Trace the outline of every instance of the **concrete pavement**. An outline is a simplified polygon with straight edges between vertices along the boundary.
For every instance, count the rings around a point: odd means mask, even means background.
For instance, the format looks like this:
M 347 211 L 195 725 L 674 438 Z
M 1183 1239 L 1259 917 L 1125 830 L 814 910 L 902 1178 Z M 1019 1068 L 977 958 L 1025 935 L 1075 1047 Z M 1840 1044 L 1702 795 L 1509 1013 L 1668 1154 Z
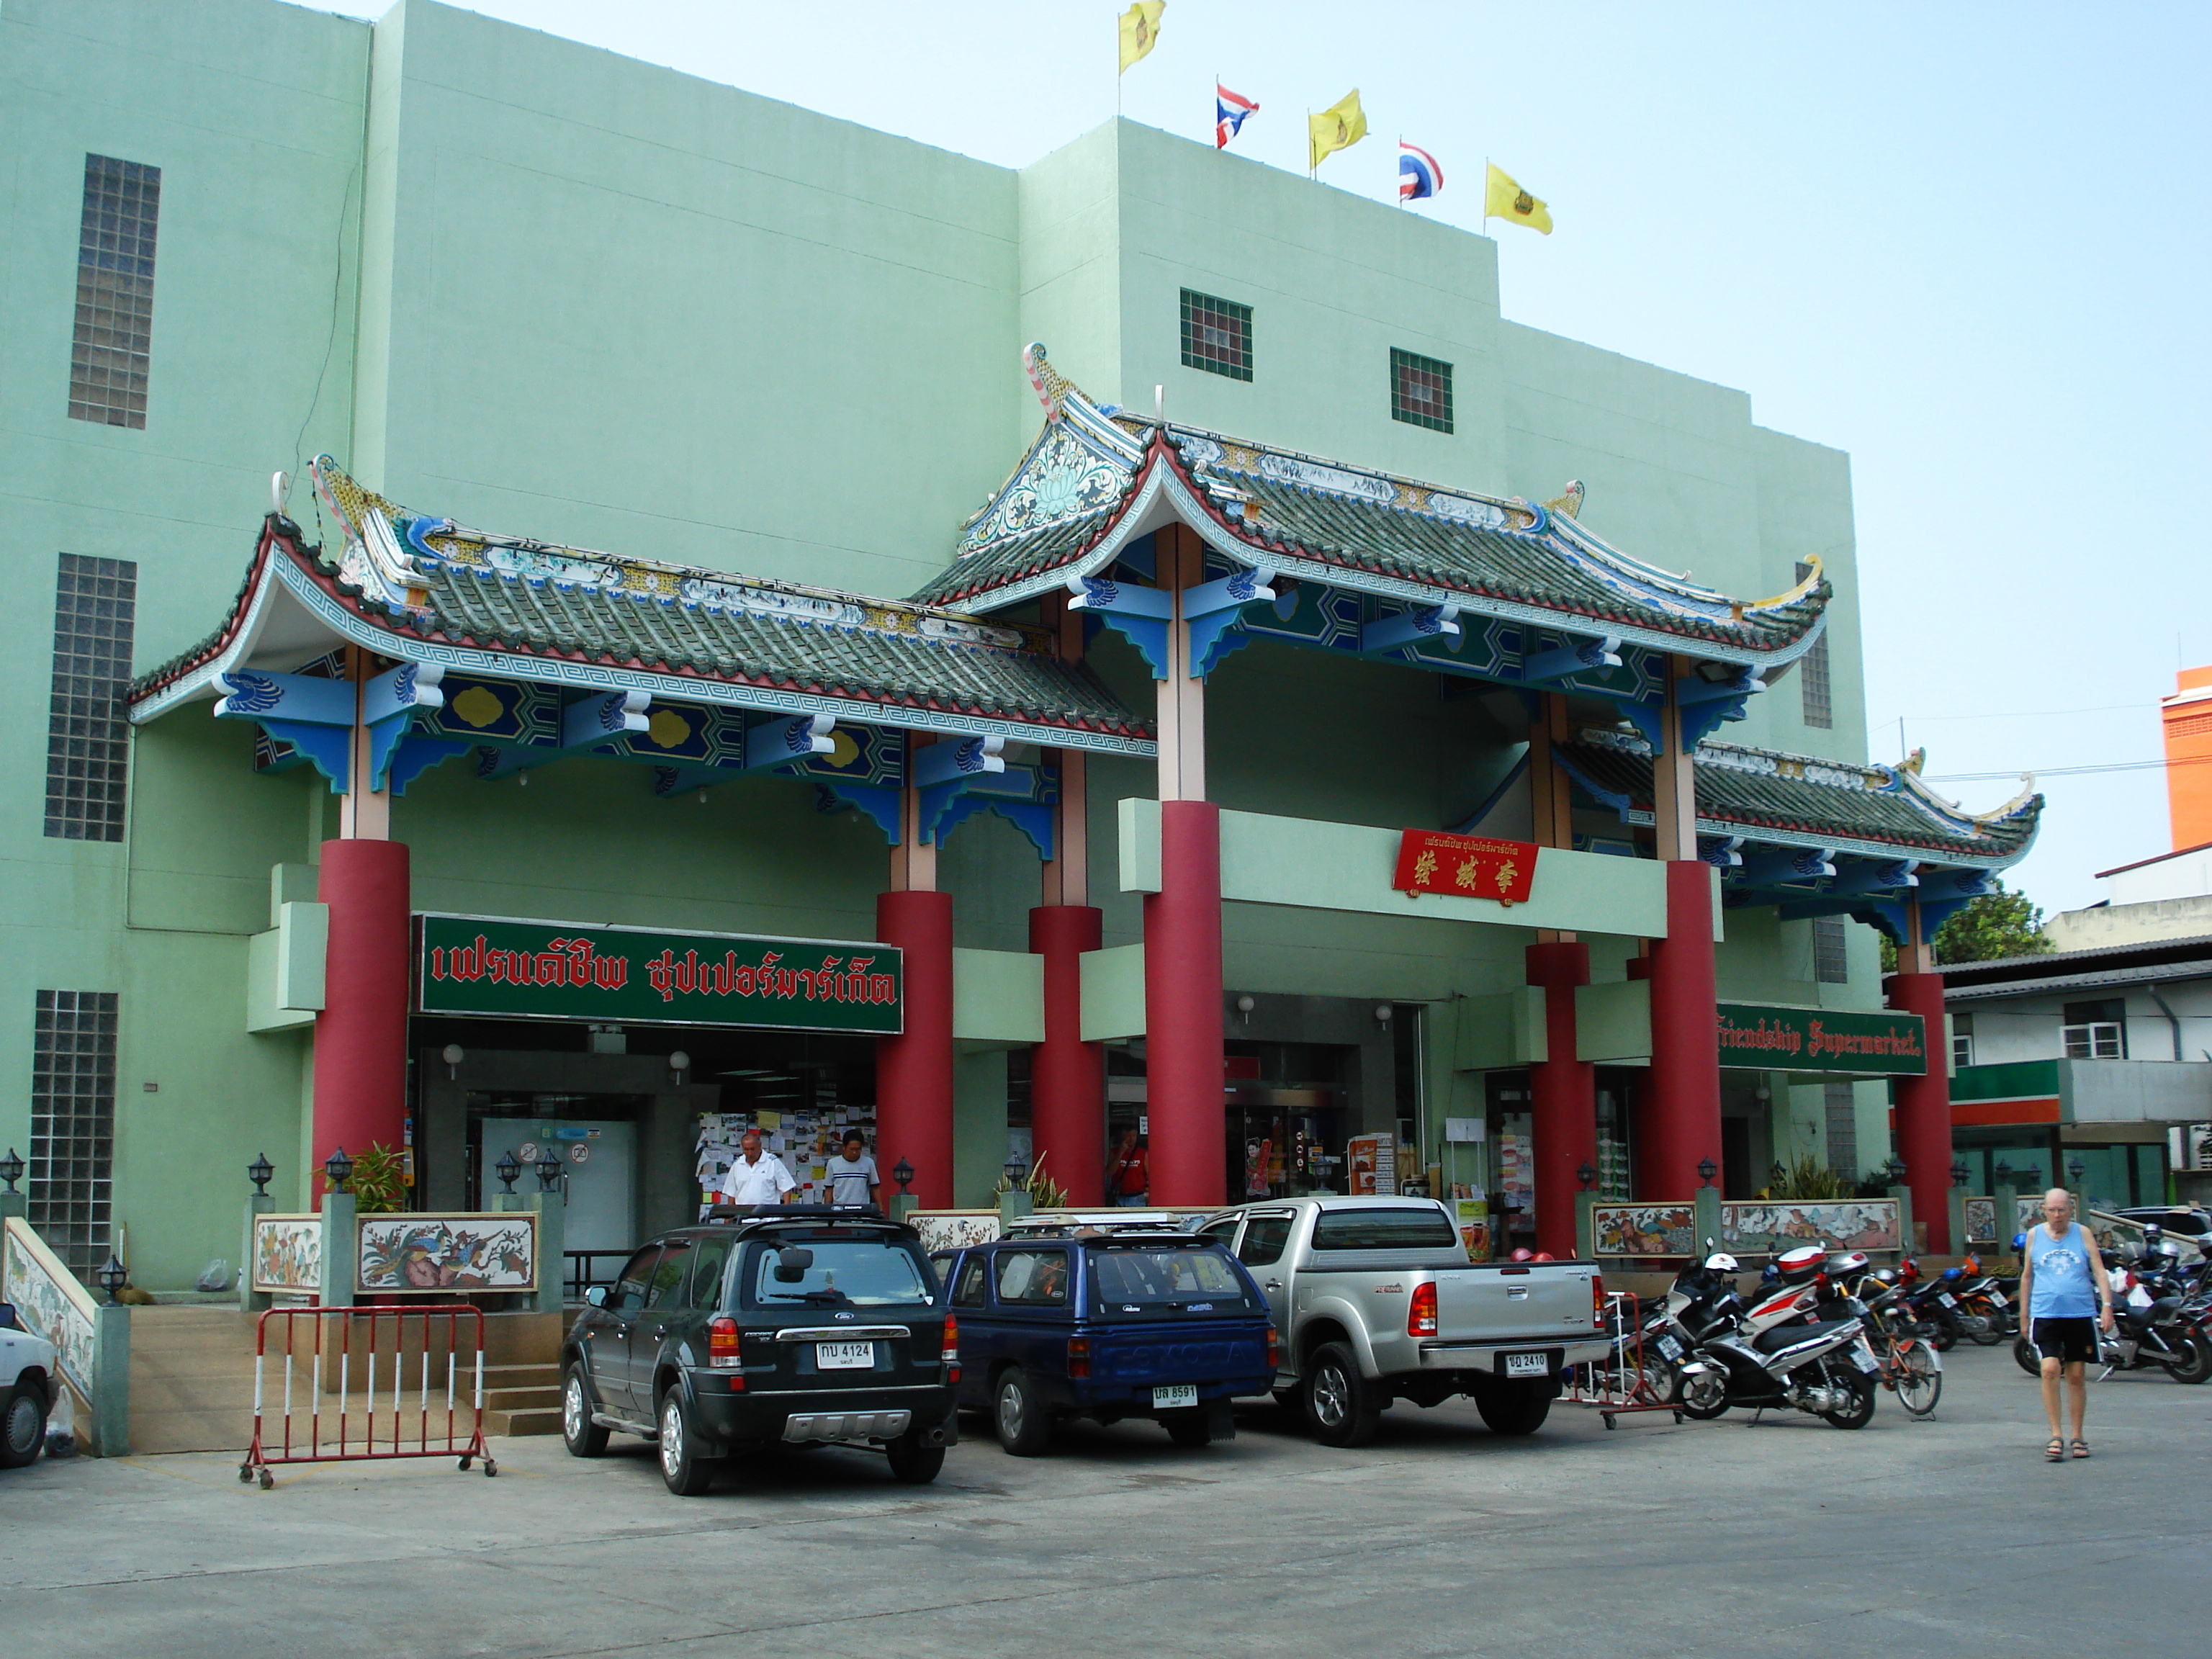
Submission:
M 2092 1390 L 2089 1462 L 2047 1466 L 2035 1386 L 2002 1350 L 1959 1350 L 1936 1419 L 1911 1422 L 1886 1394 L 1870 1428 L 1844 1433 L 1803 1415 L 1677 1425 L 1651 1417 L 1604 1431 L 1595 1413 L 1563 1405 L 1533 1440 L 1494 1439 L 1469 1407 L 1393 1408 L 1376 1445 L 1351 1453 L 1312 1446 L 1264 1407 L 1244 1414 L 1233 1444 L 1181 1452 L 1149 1425 L 1070 1431 L 1047 1458 L 1010 1459 L 972 1419 L 936 1486 L 899 1487 L 878 1459 L 836 1449 L 787 1454 L 722 1480 L 706 1499 L 669 1497 L 646 1448 L 621 1436 L 605 1461 L 570 1460 L 555 1438 L 500 1442 L 497 1480 L 439 1461 L 282 1470 L 272 1492 L 239 1485 L 234 1459 L 216 1454 L 66 1462 L 0 1474 L 0 1620 L 12 1652 L 67 1656 L 517 1655 L 836 1656 L 1404 1654 L 1590 1656 L 1966 1654 L 2024 1641 L 2038 1651 L 2096 1650 L 2192 1629 L 2202 1613 L 2208 1553 L 2193 1512 L 2212 1464 L 2212 1387 L 2184 1388 L 2157 1374 L 2116 1377 Z

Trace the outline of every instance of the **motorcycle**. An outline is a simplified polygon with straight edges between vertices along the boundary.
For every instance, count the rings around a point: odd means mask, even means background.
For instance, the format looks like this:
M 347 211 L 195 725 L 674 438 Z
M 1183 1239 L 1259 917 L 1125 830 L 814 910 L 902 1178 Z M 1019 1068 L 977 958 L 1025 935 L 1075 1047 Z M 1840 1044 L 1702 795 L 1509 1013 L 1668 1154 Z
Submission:
M 1881 1364 L 1867 1340 L 1863 1320 L 1854 1312 L 1830 1321 L 1813 1317 L 1827 1285 L 1825 1252 L 1808 1248 L 1781 1257 L 1774 1279 L 1750 1304 L 1733 1291 L 1714 1299 L 1716 1326 L 1682 1366 L 1679 1401 L 1686 1415 L 1707 1421 L 1735 1407 L 1761 1411 L 1787 1407 L 1816 1415 L 1839 1429 L 1861 1429 L 1874 1415 Z
M 1967 1339 L 1980 1346 L 1996 1346 L 2016 1331 L 2017 1322 L 2010 1295 L 1997 1278 L 1983 1273 L 1978 1256 L 1970 1253 L 1962 1263 L 1960 1284 L 1953 1293 L 1959 1303 L 1959 1325 Z

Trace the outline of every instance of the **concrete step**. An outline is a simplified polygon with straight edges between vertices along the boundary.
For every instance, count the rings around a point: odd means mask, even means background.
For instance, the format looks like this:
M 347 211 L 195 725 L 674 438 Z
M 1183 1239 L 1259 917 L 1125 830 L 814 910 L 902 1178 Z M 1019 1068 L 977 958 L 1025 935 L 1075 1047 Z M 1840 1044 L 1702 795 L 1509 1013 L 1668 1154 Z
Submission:
M 560 1407 L 555 1405 L 511 1410 L 486 1407 L 483 1420 L 483 1432 L 488 1436 L 538 1436 L 559 1434 L 562 1427 Z
M 560 1403 L 560 1390 L 557 1385 L 549 1384 L 544 1386 L 498 1389 L 486 1388 L 484 1402 L 486 1409 L 514 1410 L 556 1408 Z

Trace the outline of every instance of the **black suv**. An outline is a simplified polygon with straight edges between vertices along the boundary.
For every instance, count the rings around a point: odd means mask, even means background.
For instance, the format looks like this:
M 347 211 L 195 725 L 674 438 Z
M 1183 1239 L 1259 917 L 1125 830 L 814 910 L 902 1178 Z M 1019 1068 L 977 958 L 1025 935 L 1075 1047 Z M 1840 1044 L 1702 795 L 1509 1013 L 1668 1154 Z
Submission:
M 956 1440 L 957 1330 L 915 1231 L 871 1210 L 787 1206 L 716 1209 L 708 1223 L 672 1231 L 636 1251 L 611 1289 L 594 1286 L 563 1344 L 562 1417 L 565 1444 L 575 1456 L 600 1455 L 613 1429 L 657 1440 L 663 1477 L 672 1492 L 688 1497 L 706 1492 L 720 1459 L 743 1449 L 785 1443 L 842 1443 L 884 1449 L 896 1479 L 916 1485 L 933 1480 Z

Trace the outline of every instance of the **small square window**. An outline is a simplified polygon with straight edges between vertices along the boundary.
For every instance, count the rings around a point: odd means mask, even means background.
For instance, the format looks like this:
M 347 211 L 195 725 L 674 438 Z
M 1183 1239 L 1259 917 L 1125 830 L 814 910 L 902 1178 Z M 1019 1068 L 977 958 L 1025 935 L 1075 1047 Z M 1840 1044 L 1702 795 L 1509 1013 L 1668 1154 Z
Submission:
M 1448 434 L 1453 431 L 1452 364 L 1393 349 L 1390 353 L 1392 418 Z
M 1181 295 L 1182 363 L 1186 366 L 1248 381 L 1253 380 L 1252 313 L 1250 307 L 1184 289 Z

